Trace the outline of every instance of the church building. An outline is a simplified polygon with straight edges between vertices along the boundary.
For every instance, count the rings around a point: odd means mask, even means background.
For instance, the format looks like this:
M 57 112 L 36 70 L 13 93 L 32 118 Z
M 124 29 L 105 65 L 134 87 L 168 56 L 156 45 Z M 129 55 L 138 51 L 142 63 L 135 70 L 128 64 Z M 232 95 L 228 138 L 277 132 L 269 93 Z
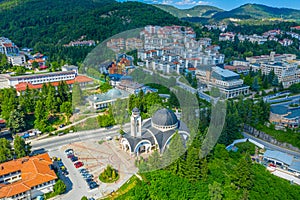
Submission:
M 138 156 L 142 153 L 150 153 L 156 149 L 162 154 L 168 146 L 172 138 L 177 131 L 185 143 L 189 137 L 189 131 L 186 125 L 178 119 L 174 112 L 168 109 L 161 109 L 155 112 L 152 118 L 148 119 L 143 122 L 141 118 L 139 109 L 135 107 L 132 111 L 131 120 L 131 128 L 130 133 L 125 133 L 122 137 L 120 141 L 121 147 L 124 151 L 129 152 L 133 156 Z

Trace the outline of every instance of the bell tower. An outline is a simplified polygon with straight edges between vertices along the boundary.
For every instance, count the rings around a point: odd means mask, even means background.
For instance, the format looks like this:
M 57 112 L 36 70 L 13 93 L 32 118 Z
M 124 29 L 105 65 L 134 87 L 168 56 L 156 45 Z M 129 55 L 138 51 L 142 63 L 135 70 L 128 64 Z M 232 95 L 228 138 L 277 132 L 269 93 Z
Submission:
M 132 111 L 131 120 L 131 136 L 134 137 L 141 137 L 142 125 L 141 119 L 140 112 L 138 108 L 134 108 Z

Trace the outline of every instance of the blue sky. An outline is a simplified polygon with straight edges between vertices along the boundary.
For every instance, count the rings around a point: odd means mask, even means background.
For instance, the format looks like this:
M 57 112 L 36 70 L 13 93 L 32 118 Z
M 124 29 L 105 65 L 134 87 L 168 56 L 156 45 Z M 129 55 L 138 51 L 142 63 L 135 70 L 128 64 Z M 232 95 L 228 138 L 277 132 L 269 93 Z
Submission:
M 179 8 L 189 8 L 198 5 L 209 5 L 218 7 L 225 10 L 230 10 L 244 4 L 249 3 L 256 3 L 274 7 L 284 7 L 288 8 L 299 9 L 300 11 L 300 1 L 298 0 L 135 0 L 138 1 L 148 3 L 163 4 L 167 4 L 175 6 Z M 123 1 L 125 0 L 121 0 L 119 1 Z

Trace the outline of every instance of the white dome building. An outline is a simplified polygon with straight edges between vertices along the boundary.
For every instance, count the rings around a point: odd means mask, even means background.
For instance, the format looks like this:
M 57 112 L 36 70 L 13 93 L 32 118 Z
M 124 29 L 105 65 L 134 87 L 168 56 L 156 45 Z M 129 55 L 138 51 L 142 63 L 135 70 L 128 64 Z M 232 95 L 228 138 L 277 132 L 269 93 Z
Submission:
M 156 148 L 160 153 L 163 153 L 167 147 L 177 130 L 181 137 L 185 142 L 189 137 L 189 131 L 186 125 L 178 119 L 174 112 L 168 109 L 161 109 L 156 112 L 151 119 L 149 119 L 142 123 L 139 110 L 135 107 L 132 111 L 131 122 L 131 133 L 124 134 L 120 141 L 121 146 L 124 151 L 128 152 L 132 155 L 138 155 L 143 152 L 149 153 Z

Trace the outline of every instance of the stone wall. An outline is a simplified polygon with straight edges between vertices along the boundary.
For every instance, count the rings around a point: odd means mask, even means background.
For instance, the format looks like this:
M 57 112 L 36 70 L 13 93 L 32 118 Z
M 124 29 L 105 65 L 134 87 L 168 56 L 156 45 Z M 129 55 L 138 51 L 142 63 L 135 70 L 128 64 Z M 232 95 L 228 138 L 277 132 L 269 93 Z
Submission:
M 246 124 L 244 126 L 244 132 L 245 132 L 258 138 L 275 145 L 278 146 L 295 151 L 300 152 L 300 149 L 288 143 L 282 142 L 277 141 L 274 137 L 267 134 L 254 128 L 253 127 Z

